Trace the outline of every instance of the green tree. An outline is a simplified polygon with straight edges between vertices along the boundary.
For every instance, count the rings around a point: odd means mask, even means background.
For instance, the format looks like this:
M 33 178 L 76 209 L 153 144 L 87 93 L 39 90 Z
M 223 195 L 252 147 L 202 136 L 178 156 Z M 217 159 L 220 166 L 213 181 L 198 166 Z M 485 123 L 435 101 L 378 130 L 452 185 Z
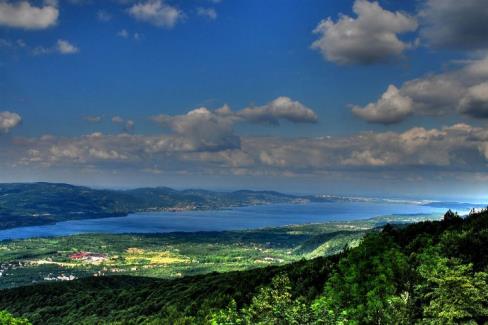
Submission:
M 444 221 L 449 221 L 456 220 L 460 219 L 459 214 L 458 216 L 457 212 L 453 212 L 453 211 L 449 209 L 444 215 Z
M 368 235 L 360 246 L 349 251 L 347 255 L 340 261 L 337 269 L 327 281 L 323 296 L 314 303 L 313 308 L 316 314 L 321 312 L 324 322 L 373 324 L 408 323 L 408 313 L 409 295 L 405 294 L 409 285 L 409 267 L 407 258 L 393 242 L 389 236 L 377 235 Z M 400 321 L 400 319 L 407 319 L 407 321 Z
M 417 270 L 423 281 L 416 288 L 422 302 L 423 310 L 424 322 L 431 324 L 440 324 L 481 323 L 482 320 L 486 321 L 488 316 L 488 274 L 484 272 L 473 272 L 472 264 L 461 264 L 461 260 L 454 258 L 448 258 L 440 256 L 437 249 L 432 248 L 424 252 L 420 257 L 421 263 Z
M 23 318 L 17 318 L 5 311 L 0 311 L 0 325 L 29 325 L 31 324 L 27 319 Z
M 260 289 L 257 295 L 253 297 L 249 306 L 245 307 L 238 311 L 235 301 L 232 300 L 227 309 L 218 312 L 213 314 L 210 323 L 222 325 L 241 324 L 308 324 L 312 323 L 312 315 L 309 306 L 299 299 L 293 299 L 291 292 L 291 284 L 289 278 L 284 275 L 279 275 L 273 278 L 273 279 L 270 287 L 264 287 Z
M 216 312 L 211 315 L 210 323 L 213 325 L 228 325 L 241 324 L 245 324 L 245 321 L 238 311 L 236 303 L 234 299 L 232 299 L 227 308 L 220 310 Z

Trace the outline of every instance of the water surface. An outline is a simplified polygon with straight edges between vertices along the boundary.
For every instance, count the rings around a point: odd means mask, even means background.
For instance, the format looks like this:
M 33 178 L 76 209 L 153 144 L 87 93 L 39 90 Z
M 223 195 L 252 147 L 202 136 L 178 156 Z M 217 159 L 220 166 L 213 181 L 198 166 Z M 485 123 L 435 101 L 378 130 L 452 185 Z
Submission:
M 445 208 L 431 207 L 412 204 L 384 203 L 352 202 L 332 202 L 330 203 L 287 204 L 278 204 L 243 207 L 221 210 L 174 212 L 163 212 L 141 213 L 132 214 L 125 217 L 120 217 L 66 221 L 50 225 L 23 227 L 9 229 L 0 231 L 0 240 L 39 237 L 62 236 L 85 233 L 156 233 L 234 230 L 281 226 L 293 224 L 301 224 L 334 221 L 359 220 L 379 216 L 397 214 L 422 214 L 441 213 L 445 212 Z

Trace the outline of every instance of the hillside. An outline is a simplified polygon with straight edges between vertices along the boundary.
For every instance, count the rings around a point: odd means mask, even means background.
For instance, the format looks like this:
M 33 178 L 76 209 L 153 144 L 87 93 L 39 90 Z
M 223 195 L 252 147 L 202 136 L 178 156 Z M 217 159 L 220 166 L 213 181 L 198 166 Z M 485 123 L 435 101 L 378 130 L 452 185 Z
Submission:
M 269 191 L 252 191 L 218 192 L 199 190 L 186 190 L 178 191 L 167 187 L 149 188 L 143 188 L 123 191 L 94 189 L 66 184 L 42 183 L 25 184 L 20 182 L 11 184 L 0 184 L 0 229 L 16 227 L 47 224 L 67 220 L 124 216 L 130 213 L 141 211 L 156 211 L 206 209 L 215 209 L 240 206 L 275 203 L 287 203 L 311 199 L 308 197 L 300 197 Z
M 0 308 L 19 316 L 26 317 L 36 324 L 115 322 L 129 323 L 189 323 L 238 324 L 260 323 L 265 324 L 333 324 L 337 323 L 388 324 L 408 324 L 420 322 L 445 324 L 454 323 L 483 323 L 488 321 L 488 238 L 488 212 L 484 211 L 464 218 L 448 212 L 443 221 L 428 221 L 400 227 L 385 226 L 382 232 L 369 234 L 360 245 L 337 255 L 296 262 L 291 264 L 241 272 L 215 273 L 170 280 L 128 277 L 108 277 L 83 279 L 68 283 L 44 284 L 0 291 Z

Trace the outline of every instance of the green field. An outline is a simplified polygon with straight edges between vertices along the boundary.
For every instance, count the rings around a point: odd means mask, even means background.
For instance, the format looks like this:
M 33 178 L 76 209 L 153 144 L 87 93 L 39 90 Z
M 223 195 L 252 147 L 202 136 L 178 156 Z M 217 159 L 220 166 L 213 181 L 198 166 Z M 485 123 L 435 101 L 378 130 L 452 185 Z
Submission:
M 66 281 L 84 277 L 118 275 L 144 276 L 170 279 L 191 275 L 215 272 L 227 272 L 274 265 L 280 265 L 300 260 L 339 253 L 347 245 L 351 247 L 357 245 L 366 233 L 387 222 L 406 223 L 438 218 L 434 215 L 415 215 L 413 216 L 388 216 L 359 221 L 289 226 L 285 227 L 242 231 L 152 234 L 148 235 L 138 234 L 113 235 L 109 234 L 89 234 L 61 237 L 28 239 L 0 242 L 0 288 L 7 288 L 48 281 Z M 72 256 L 77 253 L 88 255 L 83 258 L 76 259 Z

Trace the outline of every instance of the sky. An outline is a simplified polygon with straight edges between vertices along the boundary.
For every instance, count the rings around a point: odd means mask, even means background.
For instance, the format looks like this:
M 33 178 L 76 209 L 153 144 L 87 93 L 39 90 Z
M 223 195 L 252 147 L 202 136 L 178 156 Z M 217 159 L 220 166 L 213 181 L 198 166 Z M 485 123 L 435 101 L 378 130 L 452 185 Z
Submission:
M 285 192 L 369 195 L 488 198 L 488 7 L 485 0 L 382 0 L 378 1 L 360 0 L 105 0 L 0 0 L 0 182 L 48 181 L 116 188 L 147 186 L 169 186 L 180 188 L 237 189 L 272 189 Z

